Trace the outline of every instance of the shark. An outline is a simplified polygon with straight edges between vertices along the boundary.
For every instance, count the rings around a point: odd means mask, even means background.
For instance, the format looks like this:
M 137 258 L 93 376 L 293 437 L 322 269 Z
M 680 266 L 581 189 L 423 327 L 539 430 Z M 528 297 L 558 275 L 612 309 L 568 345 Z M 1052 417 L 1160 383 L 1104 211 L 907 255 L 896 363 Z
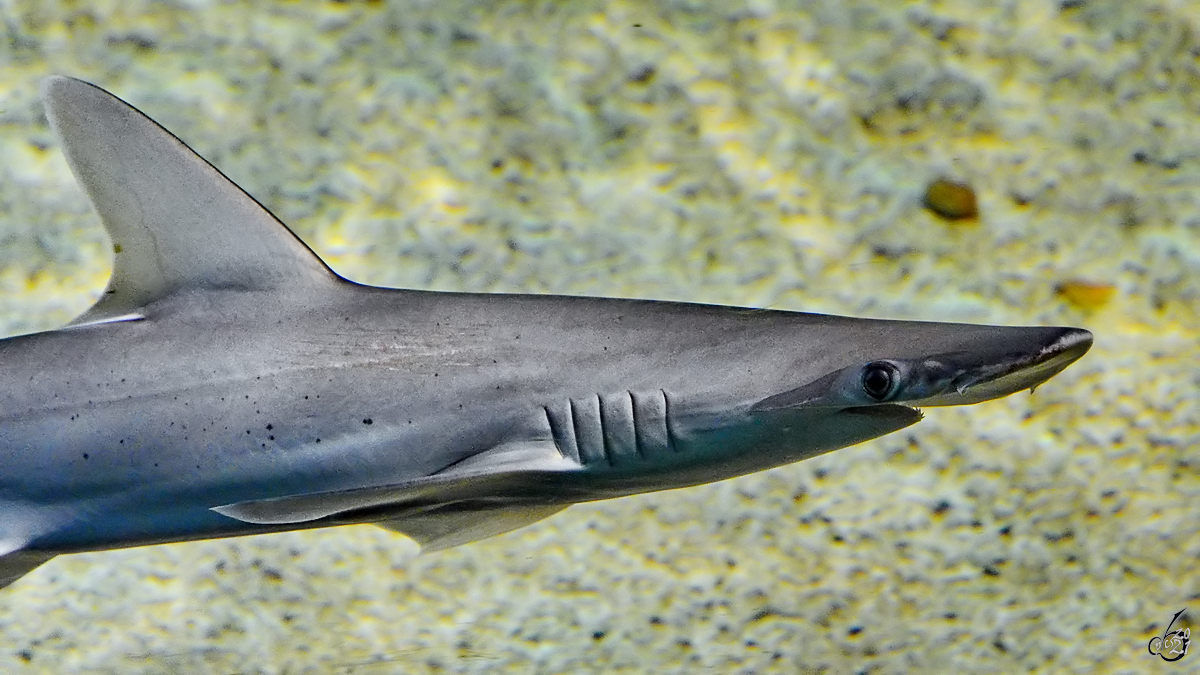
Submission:
M 663 301 L 543 295 L 457 293 L 370 287 L 341 278 L 270 212 L 172 134 L 119 98 L 90 83 L 56 75 L 41 85 L 46 114 L 69 165 L 112 241 L 114 269 L 99 301 L 61 329 L 0 340 L 0 588 L 60 554 L 368 522 L 406 535 L 429 551 L 471 542 L 531 524 L 578 503 L 693 486 L 785 465 L 907 428 L 923 418 L 919 408 L 973 404 L 1034 388 L 1084 355 L 1093 342 L 1090 331 L 1068 327 L 1016 327 L 887 320 Z

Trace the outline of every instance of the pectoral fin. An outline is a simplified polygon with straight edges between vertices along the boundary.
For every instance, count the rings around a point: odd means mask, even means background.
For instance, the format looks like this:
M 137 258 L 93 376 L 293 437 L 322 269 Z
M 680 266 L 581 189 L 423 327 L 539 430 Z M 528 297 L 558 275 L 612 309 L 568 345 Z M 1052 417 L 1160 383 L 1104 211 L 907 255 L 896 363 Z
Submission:
M 482 508 L 471 502 L 458 502 L 434 510 L 381 521 L 372 524 L 408 536 L 421 545 L 422 551 L 437 551 L 510 532 L 548 517 L 568 507 L 569 505 L 524 506 L 504 508 Z
M 8 540 L 0 540 L 0 588 L 7 587 L 42 564 L 54 557 L 53 555 L 25 549 L 25 540 L 10 539 Z
M 213 508 L 218 513 L 244 522 L 266 525 L 294 524 L 323 520 L 329 524 L 363 522 L 375 523 L 408 535 L 424 545 L 442 548 L 508 531 L 545 517 L 566 507 L 563 503 L 550 501 L 552 490 L 542 489 L 565 471 L 579 468 L 578 464 L 564 459 L 550 440 L 508 444 L 474 456 L 435 475 L 389 485 L 298 495 L 230 504 Z
M 483 485 L 495 482 L 487 477 L 460 478 L 436 476 L 383 486 L 297 495 L 236 503 L 212 508 L 215 512 L 248 523 L 264 525 L 280 525 L 304 523 L 325 519 L 333 519 L 346 514 L 370 511 L 376 513 L 389 509 L 413 509 L 430 508 L 469 494 L 476 489 L 483 490 Z M 359 522 L 370 522 L 367 517 Z

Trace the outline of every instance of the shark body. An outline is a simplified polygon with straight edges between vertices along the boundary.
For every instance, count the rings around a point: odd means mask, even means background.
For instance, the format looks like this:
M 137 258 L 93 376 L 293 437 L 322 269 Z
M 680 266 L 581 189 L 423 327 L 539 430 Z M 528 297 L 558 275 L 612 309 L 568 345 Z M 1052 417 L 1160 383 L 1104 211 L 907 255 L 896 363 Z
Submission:
M 1092 343 L 1087 330 L 1057 327 L 1008 327 L 876 320 L 683 303 L 552 296 L 444 293 L 367 287 L 342 279 L 259 204 L 155 122 L 100 88 L 57 76 L 42 88 L 47 113 L 73 171 L 97 210 L 116 250 L 113 276 L 100 302 L 63 329 L 0 340 L 0 587 L 57 554 L 352 523 L 374 523 L 408 535 L 427 548 L 443 548 L 498 534 L 546 517 L 574 503 L 700 484 L 790 463 L 905 428 L 922 418 L 916 407 L 975 403 L 1037 386 L 1083 355 Z

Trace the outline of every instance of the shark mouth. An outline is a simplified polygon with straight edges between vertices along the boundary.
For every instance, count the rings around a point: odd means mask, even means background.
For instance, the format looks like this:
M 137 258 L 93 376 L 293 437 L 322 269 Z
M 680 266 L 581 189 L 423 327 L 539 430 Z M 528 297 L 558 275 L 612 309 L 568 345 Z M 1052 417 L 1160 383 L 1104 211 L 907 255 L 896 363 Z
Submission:
M 1089 331 L 1067 327 L 1056 339 L 1033 353 L 1009 355 L 999 362 L 981 366 L 968 370 L 954 378 L 946 392 L 920 400 L 906 401 L 905 404 L 915 406 L 941 406 L 970 404 L 998 398 L 1027 389 L 1032 390 L 1061 371 L 1080 358 L 1089 350 L 1093 342 L 1093 336 Z

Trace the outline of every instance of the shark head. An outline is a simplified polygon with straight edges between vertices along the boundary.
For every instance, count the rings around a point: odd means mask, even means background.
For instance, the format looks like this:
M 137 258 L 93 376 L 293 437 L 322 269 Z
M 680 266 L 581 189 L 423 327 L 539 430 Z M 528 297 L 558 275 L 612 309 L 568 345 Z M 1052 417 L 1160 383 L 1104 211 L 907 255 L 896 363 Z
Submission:
M 1082 329 L 1062 327 L 1007 327 L 915 322 L 880 322 L 879 327 L 887 327 L 887 344 L 875 346 L 871 335 L 862 340 L 870 347 L 855 349 L 858 361 L 821 375 L 801 385 L 761 399 L 752 405 L 751 412 L 804 408 L 832 407 L 849 410 L 890 405 L 917 407 L 968 405 L 1002 397 L 1027 389 L 1035 388 L 1084 355 L 1092 345 L 1092 333 Z
M 924 322 L 886 321 L 823 316 L 778 314 L 780 320 L 754 339 L 742 341 L 742 366 L 734 377 L 696 367 L 699 380 L 720 380 L 722 386 L 663 392 L 667 452 L 627 452 L 618 461 L 585 467 L 581 475 L 596 480 L 579 488 L 587 498 L 603 498 L 653 488 L 690 486 L 772 468 L 870 440 L 915 424 L 923 418 L 921 407 L 974 404 L 1035 388 L 1084 355 L 1093 343 L 1090 331 L 1064 327 L 1012 327 Z M 640 416 L 642 426 L 655 422 L 649 414 Z M 639 423 L 635 402 L 634 427 Z

